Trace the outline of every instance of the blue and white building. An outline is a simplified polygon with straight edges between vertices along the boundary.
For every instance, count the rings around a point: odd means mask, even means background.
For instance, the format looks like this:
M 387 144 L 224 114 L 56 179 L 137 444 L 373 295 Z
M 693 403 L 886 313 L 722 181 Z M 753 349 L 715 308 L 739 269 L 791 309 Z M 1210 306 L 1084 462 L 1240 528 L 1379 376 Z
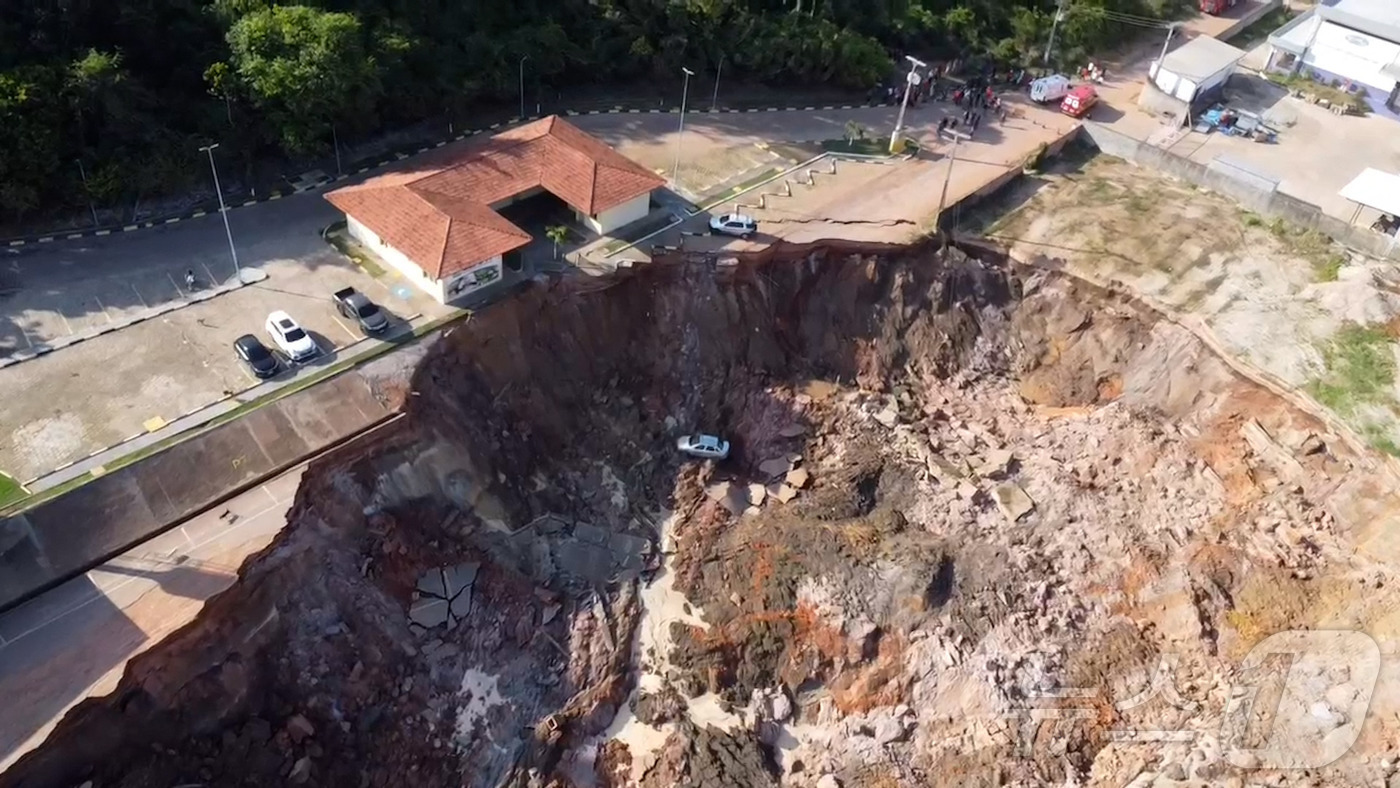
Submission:
M 1268 67 L 1272 71 L 1307 74 L 1327 83 L 1340 82 L 1344 88 L 1363 95 L 1375 113 L 1400 120 L 1400 0 L 1322 0 L 1321 4 L 1293 19 L 1268 37 L 1270 47 Z

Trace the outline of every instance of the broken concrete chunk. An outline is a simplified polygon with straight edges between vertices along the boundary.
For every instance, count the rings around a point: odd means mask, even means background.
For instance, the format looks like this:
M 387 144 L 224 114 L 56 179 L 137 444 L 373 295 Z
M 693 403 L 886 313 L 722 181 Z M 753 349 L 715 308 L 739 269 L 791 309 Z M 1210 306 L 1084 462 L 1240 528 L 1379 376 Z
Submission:
M 796 468 L 787 473 L 785 479 L 786 483 L 793 488 L 798 489 L 805 488 L 808 483 L 810 476 L 808 471 L 804 468 Z
M 424 598 L 414 602 L 409 612 L 410 622 L 426 629 L 430 629 L 443 624 L 447 622 L 449 614 L 449 603 L 444 599 Z
M 475 562 L 469 562 L 443 570 L 444 583 L 446 592 L 445 597 L 450 599 L 454 598 L 464 590 L 470 588 L 474 583 L 480 564 Z
M 447 598 L 442 571 L 436 567 L 421 575 L 416 588 L 421 594 L 441 598 Z
M 965 501 L 972 501 L 980 491 L 978 487 L 970 482 L 964 481 L 959 484 L 957 490 L 957 494 L 959 498 Z
M 784 722 L 790 718 L 792 713 L 792 702 L 788 697 L 785 691 L 781 687 L 776 690 L 769 703 L 770 718 L 777 722 Z
M 302 784 L 307 782 L 311 775 L 311 770 L 312 764 L 309 756 L 304 756 L 296 761 L 288 775 L 288 781 L 294 784 Z
M 888 428 L 892 428 L 899 423 L 899 416 L 898 411 L 893 402 L 889 402 L 885 407 L 873 414 L 874 419 L 882 425 Z
M 558 604 L 552 604 L 544 607 L 541 613 L 541 625 L 549 624 L 558 614 L 563 607 Z
M 776 491 L 770 490 L 770 494 L 781 504 L 786 504 L 795 498 L 798 493 L 795 488 L 787 484 L 776 485 Z
M 762 506 L 766 498 L 767 491 L 764 485 L 760 484 L 750 484 L 748 487 L 748 500 L 751 505 L 757 507 Z
M 909 735 L 909 726 L 899 720 L 892 717 L 883 717 L 874 725 L 874 737 L 877 744 L 884 745 L 895 743 L 901 741 Z
M 778 433 L 780 437 L 789 438 L 799 437 L 807 432 L 807 426 L 800 424 L 792 424 L 782 428 Z
M 1012 451 L 1000 449 L 989 452 L 981 467 L 977 471 L 978 475 L 985 477 L 1004 474 L 1013 458 Z
M 816 788 L 842 788 L 842 784 L 840 782 L 834 775 L 826 774 L 819 778 L 816 784 Z
M 315 731 L 314 727 L 307 718 L 300 714 L 296 714 L 287 720 L 285 727 L 289 737 L 294 744 L 298 744 L 303 740 L 313 736 Z
M 791 463 L 784 457 L 780 457 L 767 460 L 759 464 L 759 470 L 765 477 L 772 478 L 780 476 L 788 472 L 792 467 Z
M 730 484 L 726 481 L 708 486 L 705 491 L 706 496 L 717 502 L 723 502 L 729 496 Z
M 1034 502 L 1026 492 L 1018 485 L 1012 482 L 1006 482 L 997 486 L 994 490 L 994 496 L 998 506 L 1009 520 L 1015 522 L 1034 509 Z
M 471 610 L 473 596 L 470 587 L 455 596 L 450 605 L 450 610 L 453 617 L 459 620 L 465 619 L 469 614 Z

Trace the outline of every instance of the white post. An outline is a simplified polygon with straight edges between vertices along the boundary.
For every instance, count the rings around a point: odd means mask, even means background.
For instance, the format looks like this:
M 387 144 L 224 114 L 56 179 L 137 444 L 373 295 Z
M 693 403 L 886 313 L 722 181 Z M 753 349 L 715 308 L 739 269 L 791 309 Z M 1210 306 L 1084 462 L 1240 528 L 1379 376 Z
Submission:
M 1058 25 L 1062 19 L 1064 12 L 1064 0 L 1060 0 L 1057 6 L 1055 16 L 1052 22 L 1052 27 L 1050 32 L 1044 59 L 1044 63 L 1047 68 L 1050 66 L 1056 32 Z
M 338 136 L 333 124 L 332 123 L 333 143 L 335 155 L 337 171 L 337 175 L 343 174 L 341 159 L 338 143 Z
M 525 93 L 523 75 L 523 71 L 524 65 L 529 56 L 525 55 L 520 59 L 519 68 L 519 77 L 520 109 L 519 118 L 522 122 L 525 118 Z
M 912 86 L 917 76 L 916 68 L 927 66 L 923 62 L 906 54 L 906 59 L 910 61 L 910 70 L 906 76 L 906 87 L 897 117 L 896 124 L 890 139 L 890 153 L 898 152 L 898 144 L 900 140 L 906 110 Z
M 240 274 L 240 269 L 235 247 L 227 214 L 227 208 L 224 202 L 217 174 L 217 170 L 212 152 L 216 148 L 220 146 L 217 142 L 208 146 L 201 147 L 200 150 L 208 154 L 217 194 L 220 210 L 225 228 L 236 276 Z
M 681 106 L 675 157 L 675 161 L 673 166 L 672 183 L 673 188 L 678 188 L 678 172 L 681 156 L 688 89 L 689 77 L 695 73 L 683 66 L 684 77 L 682 102 Z
M 718 62 L 714 90 L 712 98 L 712 104 L 711 111 L 714 112 L 717 108 L 717 98 L 721 75 L 722 73 L 723 55 L 721 55 Z
M 935 215 L 935 230 L 941 234 L 942 247 L 946 249 L 948 245 L 948 235 L 942 231 L 942 216 L 946 202 L 946 198 L 954 163 L 956 159 L 956 150 L 958 142 L 962 139 L 962 135 L 954 131 L 944 132 L 952 138 L 952 146 L 949 153 L 948 168 L 945 174 L 945 179 L 943 184 L 937 211 Z

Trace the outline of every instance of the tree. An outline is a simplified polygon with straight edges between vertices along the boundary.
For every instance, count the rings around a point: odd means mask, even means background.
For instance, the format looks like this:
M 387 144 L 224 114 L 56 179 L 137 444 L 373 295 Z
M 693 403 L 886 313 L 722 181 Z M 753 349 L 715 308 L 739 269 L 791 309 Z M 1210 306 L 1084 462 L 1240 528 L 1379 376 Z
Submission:
M 845 127 L 845 136 L 849 144 L 853 145 L 859 139 L 864 139 L 866 134 L 866 129 L 855 120 L 849 120 Z
M 352 13 L 328 12 L 304 6 L 275 6 L 254 11 L 239 19 L 229 31 L 230 64 L 244 90 L 269 119 L 286 148 L 297 153 L 319 148 L 337 121 L 356 120 L 349 125 L 365 126 L 380 92 L 379 75 L 375 58 L 367 51 L 359 19 Z
M 562 225 L 554 225 L 548 227 L 545 232 L 548 239 L 552 241 L 553 245 L 553 257 L 556 261 L 559 256 L 559 246 L 568 240 L 570 233 L 569 227 Z

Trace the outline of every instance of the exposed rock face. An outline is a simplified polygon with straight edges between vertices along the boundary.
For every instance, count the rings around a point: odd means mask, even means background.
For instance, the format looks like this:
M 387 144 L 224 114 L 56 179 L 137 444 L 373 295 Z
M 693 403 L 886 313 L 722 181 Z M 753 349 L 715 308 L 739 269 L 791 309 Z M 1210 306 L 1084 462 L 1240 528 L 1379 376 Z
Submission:
M 308 471 L 287 531 L 187 628 L 133 662 L 114 696 L 78 706 L 49 742 L 0 778 L 0 786 L 237 784 L 563 786 L 583 774 L 603 785 L 632 785 L 632 759 L 645 759 L 644 786 L 886 785 L 1125 784 L 1157 760 L 1111 741 L 1108 724 L 1156 720 L 1104 706 L 1085 724 L 1032 732 L 1029 756 L 1010 722 L 1028 700 L 1062 686 L 1141 689 L 1166 651 L 1181 652 L 1200 704 L 1226 692 L 1227 659 L 1270 631 L 1307 623 L 1313 603 L 1338 597 L 1314 578 L 1350 552 L 1321 501 L 1337 499 L 1340 474 L 1360 472 L 1307 420 L 1246 388 L 1183 331 L 1128 303 L 1051 274 L 1017 275 L 990 251 L 875 255 L 819 253 L 735 265 L 659 264 L 606 282 L 565 280 L 537 284 L 451 330 L 414 373 L 404 424 L 366 453 L 331 455 Z M 668 661 L 633 651 L 644 586 L 665 552 L 674 551 L 674 580 L 709 626 L 661 622 L 675 646 Z M 730 459 L 716 466 L 676 456 L 678 433 L 718 433 L 734 444 Z M 640 722 L 672 731 L 655 741 L 601 742 L 628 697 Z M 1339 727 L 1355 693 L 1329 699 L 1319 723 Z M 1196 773 L 1227 768 L 1192 750 L 1169 754 Z M 667 676 L 633 693 L 640 664 L 665 661 Z M 675 544 L 657 544 L 661 511 L 676 513 Z

